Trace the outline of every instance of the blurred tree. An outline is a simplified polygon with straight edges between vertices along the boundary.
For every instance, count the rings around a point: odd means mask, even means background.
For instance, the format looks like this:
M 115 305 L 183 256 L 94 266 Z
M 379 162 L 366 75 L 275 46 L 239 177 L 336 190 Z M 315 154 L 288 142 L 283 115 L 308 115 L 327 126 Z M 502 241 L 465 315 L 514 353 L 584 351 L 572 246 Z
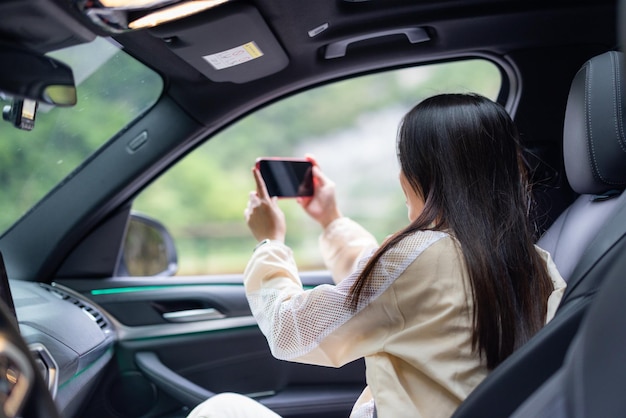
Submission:
M 0 231 L 4 231 L 102 145 L 155 103 L 162 89 L 163 82 L 158 75 L 99 37 L 92 43 L 54 53 L 55 57 L 66 62 L 78 62 L 73 56 L 82 57 L 81 63 L 86 62 L 84 54 L 89 53 L 103 59 L 83 74 L 74 68 L 78 86 L 78 104 L 70 108 L 57 108 L 46 105 L 40 105 L 35 124 L 35 129 L 31 131 L 18 130 L 8 123 L 0 121 L 0 180 L 2 207 L 0 214 Z M 0 97 L 0 107 L 9 106 L 10 100 Z
M 335 181 L 349 184 L 340 198 L 345 214 L 359 220 L 381 240 L 406 223 L 406 209 L 393 167 L 395 163 L 394 138 L 400 116 L 422 99 L 437 93 L 475 91 L 494 99 L 500 90 L 501 78 L 498 67 L 484 60 L 464 60 L 374 74 L 321 86 L 290 97 L 256 112 L 223 131 L 189 155 L 138 196 L 134 203 L 134 208 L 164 222 L 176 240 L 179 252 L 180 274 L 197 274 L 242 272 L 254 242 L 245 225 L 242 212 L 247 203 L 248 193 L 254 186 L 250 170 L 258 156 L 302 156 L 304 152 L 326 143 L 330 153 L 338 154 L 337 137 L 341 135 L 351 138 L 351 144 L 340 160 L 354 167 L 352 174 L 338 175 Z M 323 268 L 317 250 L 318 228 L 293 201 L 281 201 L 289 226 L 288 240 L 302 268 Z M 383 138 L 365 145 L 354 127 L 390 109 L 396 109 L 397 116 Z M 363 146 L 375 147 L 374 158 L 393 160 L 379 163 L 375 159 L 363 166 L 358 162 Z M 329 160 L 319 162 L 332 171 L 334 163 Z

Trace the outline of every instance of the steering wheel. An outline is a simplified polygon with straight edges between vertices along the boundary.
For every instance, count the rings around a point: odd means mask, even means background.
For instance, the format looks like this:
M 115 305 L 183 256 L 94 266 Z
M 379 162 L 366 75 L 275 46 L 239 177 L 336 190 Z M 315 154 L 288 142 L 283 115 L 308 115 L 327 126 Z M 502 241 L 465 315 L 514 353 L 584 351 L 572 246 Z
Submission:
M 36 366 L 27 345 L 21 336 L 15 318 L 10 312 L 5 303 L 0 300 L 0 418 L 13 418 L 17 417 L 30 418 L 41 418 L 45 417 L 60 418 L 58 411 L 46 384 Z

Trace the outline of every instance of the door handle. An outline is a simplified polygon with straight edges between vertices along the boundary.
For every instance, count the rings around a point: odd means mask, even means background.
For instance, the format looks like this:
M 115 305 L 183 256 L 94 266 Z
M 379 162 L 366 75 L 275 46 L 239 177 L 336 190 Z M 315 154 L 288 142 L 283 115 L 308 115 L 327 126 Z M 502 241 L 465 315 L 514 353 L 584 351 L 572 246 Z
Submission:
M 167 312 L 162 314 L 162 316 L 166 321 L 179 323 L 194 322 L 199 321 L 220 319 L 227 316 L 215 308 L 206 308 L 204 309 L 192 309 L 179 311 Z

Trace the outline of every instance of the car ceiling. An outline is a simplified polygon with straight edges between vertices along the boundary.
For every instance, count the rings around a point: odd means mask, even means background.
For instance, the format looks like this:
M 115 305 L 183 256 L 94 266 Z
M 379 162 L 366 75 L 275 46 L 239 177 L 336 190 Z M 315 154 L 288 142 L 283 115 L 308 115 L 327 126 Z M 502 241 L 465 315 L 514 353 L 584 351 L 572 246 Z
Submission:
M 215 120 L 228 121 L 263 103 L 300 88 L 358 72 L 411 64 L 422 61 L 444 59 L 457 55 L 483 53 L 505 56 L 512 51 L 528 49 L 539 45 L 543 47 L 573 44 L 605 44 L 615 39 L 614 27 L 605 23 L 615 15 L 615 2 L 608 0 L 563 1 L 471 0 L 454 1 L 430 0 L 417 1 L 397 0 L 378 0 L 364 1 L 330 0 L 301 1 L 287 0 L 237 0 L 195 16 L 152 29 L 118 34 L 113 37 L 129 52 L 161 73 L 167 82 L 168 94 L 201 123 L 211 127 Z M 19 43 L 42 52 L 93 39 L 94 34 L 111 36 L 78 12 L 70 0 L 11 0 L 0 3 L 0 40 Z M 270 73 L 257 70 L 255 66 L 248 66 L 245 82 L 213 81 L 177 53 L 177 42 L 201 55 L 217 48 L 228 49 L 249 32 L 253 34 L 263 28 L 284 53 L 287 63 L 284 69 L 280 66 Z M 425 29 L 430 40 L 412 44 L 402 35 L 375 37 L 373 33 L 408 27 Z M 345 56 L 338 58 L 325 58 L 325 52 L 331 43 L 368 35 L 371 39 L 351 44 Z M 218 21 L 240 15 L 248 15 L 251 10 L 261 17 L 242 28 L 237 22 L 250 23 L 245 20 L 227 20 L 227 25 L 219 26 Z M 315 36 L 310 36 L 308 32 L 328 23 L 328 28 Z

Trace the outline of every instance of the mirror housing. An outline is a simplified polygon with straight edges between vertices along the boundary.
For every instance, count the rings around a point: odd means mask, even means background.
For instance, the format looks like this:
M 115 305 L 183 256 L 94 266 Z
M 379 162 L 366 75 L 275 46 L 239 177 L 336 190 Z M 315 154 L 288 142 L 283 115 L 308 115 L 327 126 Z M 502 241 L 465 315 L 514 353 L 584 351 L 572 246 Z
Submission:
M 16 100 L 25 99 L 58 106 L 73 106 L 77 103 L 76 89 L 72 69 L 62 62 L 30 50 L 0 44 L 0 84 L 0 91 L 11 96 Z
M 131 213 L 117 269 L 115 276 L 171 276 L 175 274 L 178 268 L 177 254 L 172 237 L 165 227 L 159 222 L 149 217 L 136 213 Z

